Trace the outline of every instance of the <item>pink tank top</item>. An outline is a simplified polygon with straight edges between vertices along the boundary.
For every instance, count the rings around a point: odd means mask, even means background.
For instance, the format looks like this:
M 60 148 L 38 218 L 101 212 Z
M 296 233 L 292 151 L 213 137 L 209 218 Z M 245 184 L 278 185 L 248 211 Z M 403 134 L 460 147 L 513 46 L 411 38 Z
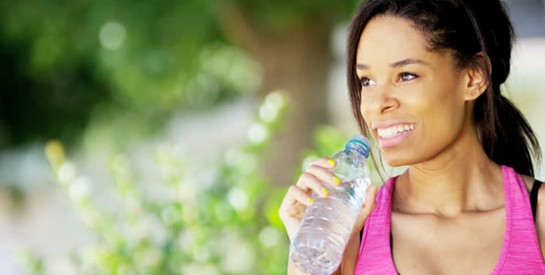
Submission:
M 545 264 L 538 241 L 528 194 L 526 187 L 521 177 L 510 167 L 502 166 L 505 196 L 506 226 L 505 237 L 500 257 L 491 274 L 545 274 Z M 356 265 L 355 274 L 398 274 L 393 261 L 390 245 L 391 199 L 393 189 L 397 176 L 388 180 L 377 192 L 377 206 L 365 223 L 358 259 Z

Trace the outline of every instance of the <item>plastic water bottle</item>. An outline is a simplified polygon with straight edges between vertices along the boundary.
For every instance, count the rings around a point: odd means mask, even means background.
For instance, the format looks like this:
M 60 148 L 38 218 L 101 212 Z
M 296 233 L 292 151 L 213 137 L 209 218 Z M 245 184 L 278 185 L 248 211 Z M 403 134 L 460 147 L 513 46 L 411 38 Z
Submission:
M 308 207 L 304 215 L 299 231 L 290 246 L 290 256 L 292 261 L 300 270 L 310 274 L 331 274 L 338 268 L 347 242 L 354 227 L 364 201 L 367 187 L 371 184 L 366 160 L 369 155 L 370 144 L 367 138 L 360 135 L 349 140 L 344 150 L 337 153 L 332 157 L 336 162 L 336 167 L 331 171 L 341 179 L 341 186 L 328 188 L 330 192 L 326 198 L 313 194 L 314 203 Z

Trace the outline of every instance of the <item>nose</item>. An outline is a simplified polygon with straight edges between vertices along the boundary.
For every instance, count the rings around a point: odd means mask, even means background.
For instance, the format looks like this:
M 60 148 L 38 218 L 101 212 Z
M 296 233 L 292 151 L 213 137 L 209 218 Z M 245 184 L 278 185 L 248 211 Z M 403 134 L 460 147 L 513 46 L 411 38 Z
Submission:
M 392 111 L 399 107 L 399 102 L 398 98 L 394 95 L 393 90 L 395 88 L 390 86 L 392 85 L 384 84 L 384 85 L 372 87 L 369 91 L 362 92 L 360 110 L 365 118 L 366 114 L 379 115 L 385 114 Z

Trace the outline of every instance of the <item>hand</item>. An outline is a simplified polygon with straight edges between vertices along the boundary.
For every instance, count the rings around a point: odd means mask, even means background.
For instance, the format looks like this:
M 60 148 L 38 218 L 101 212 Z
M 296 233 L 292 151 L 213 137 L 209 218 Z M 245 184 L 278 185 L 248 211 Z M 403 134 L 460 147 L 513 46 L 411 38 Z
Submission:
M 312 193 L 315 192 L 323 197 L 329 195 L 328 187 L 341 185 L 340 179 L 335 176 L 331 171 L 335 166 L 335 161 L 328 158 L 322 158 L 312 162 L 308 169 L 300 176 L 296 184 L 289 187 L 288 191 L 285 196 L 279 210 L 279 215 L 286 229 L 290 241 L 293 241 L 297 232 L 300 228 L 302 219 L 307 207 L 313 203 Z M 359 233 L 363 227 L 365 221 L 375 206 L 376 187 L 373 184 L 367 188 L 365 202 L 359 214 L 348 244 L 343 254 L 343 258 L 340 267 L 335 274 L 340 273 L 341 269 L 349 274 L 353 273 L 359 250 Z M 288 274 L 302 274 L 293 264 L 290 260 L 288 263 Z
M 312 162 L 310 166 L 302 174 L 295 185 L 290 186 L 279 209 L 279 215 L 286 229 L 291 242 L 300 227 L 302 218 L 308 206 L 312 204 L 313 200 L 311 196 L 313 192 L 323 197 L 328 196 L 330 187 L 340 185 L 340 179 L 334 175 L 331 171 L 335 166 L 335 161 L 328 158 L 321 158 Z M 375 195 L 376 187 L 372 185 L 367 189 L 366 202 L 362 208 L 355 226 L 354 232 L 359 232 L 363 226 L 366 219 L 375 206 Z
M 358 216 L 356 223 L 354 227 L 353 234 L 358 234 L 358 236 L 363 228 L 363 227 L 366 220 L 370 214 L 376 206 L 376 196 L 377 188 L 375 184 L 371 184 L 366 190 L 366 196 L 364 204 Z
M 363 228 L 365 222 L 368 217 L 376 205 L 376 193 L 377 189 L 375 185 L 371 184 L 366 191 L 366 198 L 358 217 L 348 242 L 345 248 L 339 269 L 333 274 L 354 274 L 355 270 L 356 263 L 358 258 L 359 250 L 361 242 L 360 237 L 360 233 Z
M 340 179 L 334 175 L 331 171 L 335 166 L 335 161 L 328 158 L 322 158 L 312 161 L 310 165 L 302 174 L 295 185 L 290 186 L 279 209 L 279 215 L 286 229 L 291 242 L 300 227 L 302 218 L 308 206 L 314 202 L 311 196 L 313 192 L 323 197 L 327 196 L 330 193 L 328 187 L 335 186 L 340 184 Z

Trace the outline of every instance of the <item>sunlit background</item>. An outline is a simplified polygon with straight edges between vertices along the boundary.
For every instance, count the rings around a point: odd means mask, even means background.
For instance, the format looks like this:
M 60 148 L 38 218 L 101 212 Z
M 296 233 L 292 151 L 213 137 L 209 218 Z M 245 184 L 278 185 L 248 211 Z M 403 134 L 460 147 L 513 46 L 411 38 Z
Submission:
M 313 157 L 333 154 L 357 130 L 350 110 L 345 82 L 344 55 L 347 22 L 358 1 L 187 0 L 183 1 L 66 1 L 0 0 L 0 274 L 284 274 L 289 243 L 276 212 L 287 186 L 293 183 L 305 162 Z M 545 102 L 545 0 L 512 0 L 507 3 L 518 33 L 511 78 L 503 90 L 524 112 L 541 142 L 545 145 L 545 127 L 542 119 Z M 541 166 L 537 177 L 545 180 L 545 169 Z

